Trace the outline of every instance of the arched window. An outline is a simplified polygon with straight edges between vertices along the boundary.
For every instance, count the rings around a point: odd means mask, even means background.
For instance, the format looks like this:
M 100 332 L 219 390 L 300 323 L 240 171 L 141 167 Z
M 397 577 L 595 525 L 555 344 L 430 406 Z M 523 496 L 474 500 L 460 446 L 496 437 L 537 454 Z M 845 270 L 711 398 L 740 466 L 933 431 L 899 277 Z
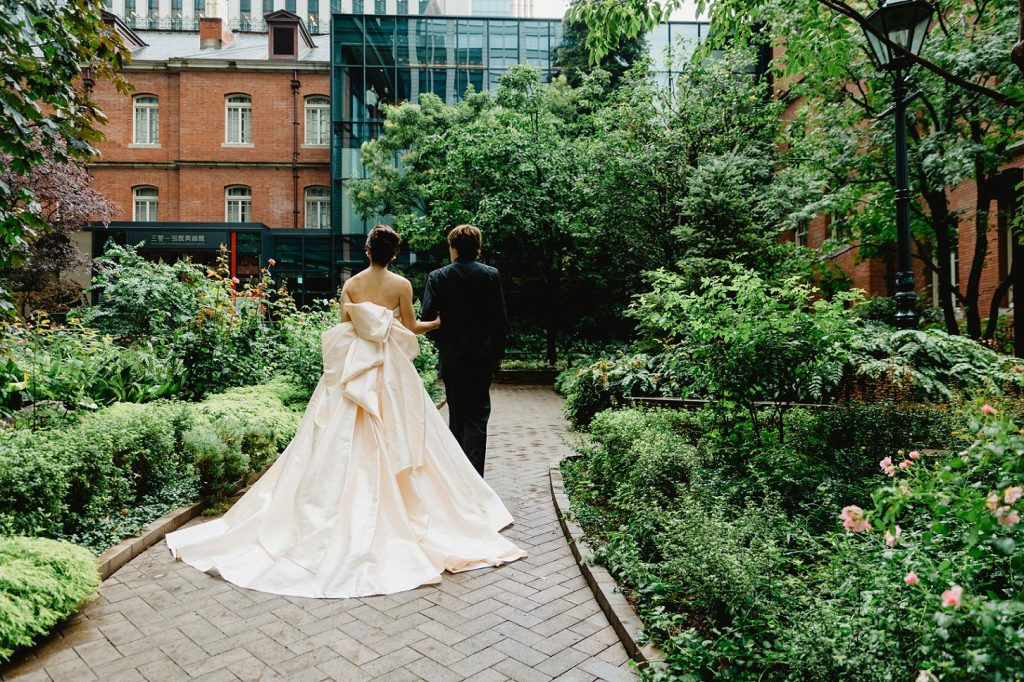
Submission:
M 325 146 L 329 144 L 330 118 L 330 103 L 327 97 L 320 96 L 312 96 L 305 98 L 305 145 Z
M 159 102 L 157 97 L 152 95 L 138 95 L 133 98 L 133 144 L 155 145 L 159 143 Z
M 233 186 L 226 188 L 226 222 L 232 223 L 252 221 L 252 195 L 251 188 L 244 186 Z
M 305 188 L 305 227 L 311 229 L 328 229 L 330 225 L 330 194 L 327 187 L 315 186 Z
M 252 109 L 251 96 L 237 94 L 226 97 L 226 144 L 252 144 Z
M 133 220 L 137 222 L 154 222 L 158 220 L 158 189 L 150 186 L 138 187 L 133 189 Z

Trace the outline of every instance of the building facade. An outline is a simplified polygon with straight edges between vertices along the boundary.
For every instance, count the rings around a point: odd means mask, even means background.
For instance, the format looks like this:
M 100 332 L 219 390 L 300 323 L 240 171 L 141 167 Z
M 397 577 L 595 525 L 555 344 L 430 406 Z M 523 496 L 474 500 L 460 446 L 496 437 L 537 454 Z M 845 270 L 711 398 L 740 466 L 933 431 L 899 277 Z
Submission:
M 231 30 L 232 21 L 220 16 L 200 17 L 198 30 L 136 30 L 112 14 L 107 19 L 121 31 L 134 56 L 123 72 L 135 90 L 127 97 L 105 82 L 90 83 L 92 100 L 107 116 L 100 156 L 89 165 L 96 187 L 120 207 L 120 218 L 109 226 L 95 226 L 83 236 L 82 249 L 98 255 L 109 242 L 141 244 L 141 254 L 170 261 L 185 255 L 200 263 L 213 263 L 224 246 L 234 277 L 252 277 L 271 259 L 276 260 L 275 277 L 285 280 L 301 301 L 331 296 L 346 275 L 364 266 L 362 247 L 368 228 L 388 216 L 362 217 L 354 210 L 346 183 L 364 175 L 359 146 L 382 132 L 382 105 L 418 100 L 422 93 L 431 92 L 453 105 L 468 89 L 491 90 L 509 67 L 523 62 L 540 68 L 547 79 L 559 73 L 553 56 L 562 39 L 561 20 L 354 14 L 334 14 L 331 35 L 312 34 L 303 18 L 285 8 L 263 15 L 264 33 Z M 681 23 L 659 26 L 650 36 L 653 57 L 660 60 L 665 45 L 678 36 L 691 37 L 693 45 L 706 34 L 707 24 Z M 225 13 L 211 2 L 210 11 Z M 662 77 L 671 76 L 662 62 Z
M 353 205 L 347 183 L 366 176 L 361 160 L 360 145 L 381 133 L 383 125 L 380 103 L 418 102 L 421 94 L 431 92 L 450 105 L 457 103 L 471 86 L 475 91 L 494 91 L 500 77 L 516 64 L 529 64 L 540 69 L 545 81 L 559 74 L 555 54 L 562 41 L 563 23 L 556 19 L 506 19 L 490 17 L 392 17 L 337 15 L 332 20 L 331 82 L 332 102 L 332 195 L 334 210 L 332 225 L 338 233 L 348 235 L 362 234 L 386 216 L 362 218 Z M 648 36 L 655 73 L 669 83 L 674 76 L 672 64 L 682 64 L 708 33 L 707 22 L 673 22 L 657 26 Z M 671 63 L 665 49 L 672 44 L 676 48 Z
M 532 17 L 534 9 L 533 0 L 105 0 L 105 9 L 122 19 L 128 27 L 137 30 L 194 31 L 199 29 L 199 20 L 203 17 L 221 17 L 232 31 L 261 33 L 267 30 L 265 15 L 282 10 L 300 16 L 310 34 L 315 35 L 328 33 L 332 14 L 407 15 L 431 16 L 481 14 L 514 17 Z

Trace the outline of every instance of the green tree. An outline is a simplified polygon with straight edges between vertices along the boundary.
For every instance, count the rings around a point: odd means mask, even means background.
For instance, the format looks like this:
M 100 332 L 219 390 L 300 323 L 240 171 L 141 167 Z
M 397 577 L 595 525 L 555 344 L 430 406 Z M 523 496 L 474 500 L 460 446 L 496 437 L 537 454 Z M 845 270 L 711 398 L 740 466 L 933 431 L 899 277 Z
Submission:
M 598 59 L 593 59 L 587 44 L 588 30 L 586 23 L 582 21 L 564 21 L 563 39 L 556 53 L 556 61 L 571 86 L 576 87 L 581 85 L 585 76 L 599 69 L 610 74 L 609 85 L 615 86 L 626 71 L 646 55 L 646 44 L 643 36 L 622 37 L 614 47 Z
M 573 328 L 626 332 L 631 326 L 621 313 L 633 295 L 643 287 L 642 272 L 676 265 L 696 290 L 702 277 L 742 269 L 756 270 L 769 279 L 792 272 L 791 249 L 778 242 L 779 231 L 792 228 L 802 217 L 813 214 L 814 184 L 786 167 L 780 144 L 780 105 L 766 96 L 766 84 L 750 76 L 748 54 L 730 52 L 723 59 L 687 66 L 686 77 L 671 85 L 660 84 L 644 61 L 622 76 L 619 87 L 607 89 L 607 74 L 599 69 L 571 89 L 564 80 L 542 85 L 535 70 L 518 67 L 502 80 L 496 96 L 473 93 L 451 108 L 432 96 L 388 110 L 384 136 L 363 146 L 363 159 L 371 178 L 352 183 L 354 200 L 365 215 L 393 215 L 397 227 L 417 250 L 438 247 L 451 226 L 469 221 L 484 229 L 488 254 L 520 287 L 539 286 L 540 316 L 552 354 L 557 331 Z M 707 107 L 714 100 L 731 102 L 731 106 Z
M 3 85 L 0 89 L 0 171 L 21 176 L 29 174 L 36 165 L 45 162 L 44 150 L 51 150 L 59 162 L 68 158 L 87 158 L 93 151 L 91 144 L 100 138 L 96 125 L 104 120 L 103 113 L 89 102 L 88 93 L 75 85 L 83 69 L 89 67 L 95 76 L 112 80 L 120 90 L 127 92 L 129 86 L 117 73 L 127 56 L 116 33 L 103 22 L 101 0 L 4 0 L 0 5 L 0 57 Z M 50 229 L 42 207 L 29 184 L 14 188 L 8 182 L 0 182 L 0 268 L 8 267 L 23 252 L 25 245 Z M 11 310 L 7 291 L 0 286 L 0 310 Z
M 954 299 L 965 309 L 968 333 L 975 338 L 993 335 L 999 303 L 980 300 L 981 275 L 989 250 L 987 231 L 992 203 L 1006 182 L 1000 171 L 1010 159 L 1010 148 L 1018 141 L 1024 100 L 1021 74 L 1009 60 L 1020 12 L 1015 0 L 968 2 L 941 0 L 937 4 L 936 21 L 912 75 L 917 96 L 911 105 L 910 160 L 917 255 L 929 273 L 937 273 L 947 331 L 957 333 Z M 823 194 L 818 209 L 836 220 L 833 224 L 843 237 L 861 240 L 860 256 L 868 257 L 889 249 L 895 238 L 892 196 L 893 150 L 890 116 L 882 116 L 892 105 L 890 82 L 872 64 L 862 30 L 871 3 L 836 0 L 721 0 L 709 8 L 719 36 L 742 43 L 757 38 L 751 27 L 764 26 L 772 45 L 786 48 L 772 66 L 788 100 L 801 100 L 807 105 L 789 132 L 795 159 L 803 158 L 807 177 L 817 182 Z M 586 0 L 574 15 L 588 22 L 590 34 L 599 43 L 616 34 L 630 35 L 661 16 L 646 0 L 635 0 L 615 9 L 603 0 Z M 971 217 L 976 227 L 969 276 L 957 287 L 951 287 L 950 256 L 958 246 L 960 218 L 950 195 L 955 186 L 972 181 L 978 190 Z M 988 309 L 991 323 L 983 330 L 982 319 Z
M 448 228 L 469 221 L 483 229 L 489 254 L 499 265 L 514 264 L 519 276 L 538 280 L 543 292 L 541 317 L 547 332 L 547 359 L 554 363 L 557 332 L 563 325 L 561 287 L 581 239 L 587 238 L 590 227 L 580 222 L 576 189 L 582 176 L 585 156 L 579 152 L 579 140 L 573 133 L 576 98 L 563 78 L 544 86 L 536 69 L 521 65 L 502 76 L 496 96 L 470 92 L 460 104 L 449 108 L 433 95 L 422 95 L 420 103 L 389 109 L 385 136 L 364 145 L 364 161 L 373 178 L 353 183 L 353 197 L 365 214 L 394 214 L 397 226 L 415 248 L 432 248 L 442 243 Z M 393 167 L 394 154 L 402 154 L 401 170 Z

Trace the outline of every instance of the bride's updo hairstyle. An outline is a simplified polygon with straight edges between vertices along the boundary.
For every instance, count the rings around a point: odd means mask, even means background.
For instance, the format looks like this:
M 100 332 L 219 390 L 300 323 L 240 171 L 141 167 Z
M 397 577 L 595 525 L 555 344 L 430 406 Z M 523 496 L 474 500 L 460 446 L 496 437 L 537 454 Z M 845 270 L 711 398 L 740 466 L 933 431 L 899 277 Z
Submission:
M 392 227 L 385 225 L 377 225 L 368 234 L 366 242 L 366 252 L 372 263 L 386 267 L 398 254 L 401 242 L 401 238 Z

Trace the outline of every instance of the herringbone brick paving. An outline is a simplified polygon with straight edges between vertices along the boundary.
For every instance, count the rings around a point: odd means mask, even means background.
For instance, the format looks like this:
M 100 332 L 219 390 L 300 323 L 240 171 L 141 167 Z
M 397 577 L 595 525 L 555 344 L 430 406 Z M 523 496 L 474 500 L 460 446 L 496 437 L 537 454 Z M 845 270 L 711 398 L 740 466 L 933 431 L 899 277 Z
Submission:
M 547 387 L 494 386 L 487 477 L 516 519 L 506 535 L 528 550 L 529 557 L 507 566 L 444 576 L 441 584 L 389 596 L 322 600 L 275 596 L 237 587 L 173 560 L 162 541 L 136 558 L 102 584 L 99 596 L 26 658 L 4 673 L 3 680 L 102 681 L 106 682 L 194 680 L 403 680 L 500 682 L 633 680 L 625 652 L 582 578 L 561 533 L 551 504 L 547 478 L 547 467 L 564 454 L 561 399 Z

